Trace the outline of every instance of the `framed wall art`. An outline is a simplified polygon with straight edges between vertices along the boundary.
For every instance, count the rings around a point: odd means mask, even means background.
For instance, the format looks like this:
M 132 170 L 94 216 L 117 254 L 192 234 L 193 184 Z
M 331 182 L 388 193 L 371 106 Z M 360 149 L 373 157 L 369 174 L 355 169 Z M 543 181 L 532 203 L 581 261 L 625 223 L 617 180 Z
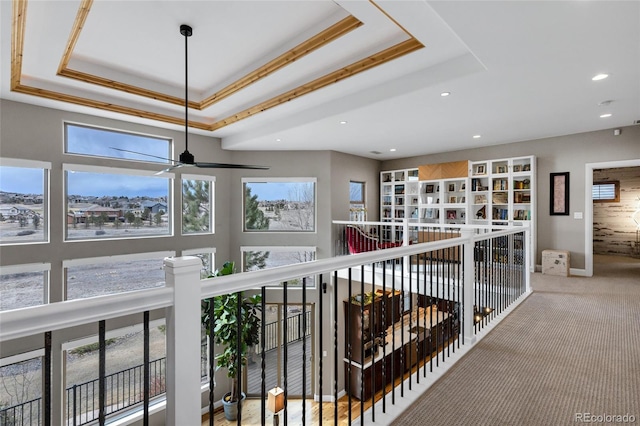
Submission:
M 550 173 L 550 215 L 569 215 L 569 172 L 563 172 L 561 173 Z

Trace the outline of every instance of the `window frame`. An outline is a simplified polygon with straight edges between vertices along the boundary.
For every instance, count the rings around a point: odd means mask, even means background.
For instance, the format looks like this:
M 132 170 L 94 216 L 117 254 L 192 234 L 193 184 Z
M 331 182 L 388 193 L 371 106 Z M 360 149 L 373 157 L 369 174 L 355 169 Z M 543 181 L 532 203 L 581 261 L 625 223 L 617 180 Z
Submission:
M 139 261 L 170 257 L 175 257 L 175 251 L 160 251 L 158 252 L 143 252 L 130 254 L 83 258 L 66 259 L 62 261 L 63 283 L 63 301 L 72 300 L 82 300 L 80 299 L 68 299 L 68 267 L 94 265 L 110 263 L 115 263 L 119 261 Z M 122 294 L 132 291 L 136 291 L 140 289 L 132 289 L 130 290 L 114 293 L 101 294 L 101 295 Z M 94 295 L 88 297 L 96 297 Z
M 593 182 L 592 189 L 592 201 L 595 203 L 620 203 L 620 181 L 613 180 L 611 181 L 603 181 Z M 593 193 L 595 188 L 604 185 L 614 185 L 614 198 L 610 199 L 593 198 Z
M 173 193 L 175 174 L 170 172 L 166 172 L 159 175 L 153 171 L 115 167 L 95 166 L 80 164 L 62 163 L 63 172 L 64 190 L 63 197 L 64 213 L 62 216 L 64 233 L 63 242 L 78 242 L 120 240 L 170 237 L 174 236 L 174 222 L 173 213 L 174 198 Z M 102 238 L 69 238 L 68 234 L 69 228 L 67 221 L 67 215 L 69 202 L 68 179 L 69 174 L 74 172 L 136 176 L 163 179 L 167 179 L 167 202 L 168 226 L 168 233 L 164 234 L 137 235 Z
M 266 178 L 250 177 L 246 177 L 241 180 L 242 219 L 241 224 L 243 233 L 250 233 L 248 234 L 258 233 L 317 233 L 317 217 L 318 213 L 317 204 L 318 193 L 317 186 L 317 178 L 313 177 L 272 177 Z M 289 183 L 293 184 L 298 183 L 311 183 L 313 186 L 313 228 L 308 230 L 293 230 L 283 229 L 271 230 L 267 229 L 249 230 L 246 227 L 246 193 L 245 191 L 246 185 L 253 183 L 261 184 L 276 183 Z
M 2 157 L 0 157 L 0 167 L 24 168 L 35 169 L 42 169 L 43 173 L 43 204 L 42 211 L 44 216 L 43 233 L 43 239 L 35 241 L 0 241 L 0 246 L 20 245 L 39 244 L 48 244 L 50 241 L 50 226 L 49 222 L 51 217 L 50 212 L 50 184 L 51 178 L 50 174 L 52 166 L 50 162 Z
M 297 252 L 312 252 L 314 256 L 314 261 L 317 257 L 317 246 L 240 246 L 241 260 L 241 271 L 245 272 L 245 252 L 288 252 L 292 253 Z M 281 282 L 276 284 L 270 285 L 267 287 L 280 288 L 281 286 Z M 313 280 L 313 285 L 308 285 L 307 288 L 316 288 L 316 279 Z M 277 265 L 280 266 L 292 266 L 300 263 L 292 263 L 285 265 Z M 269 269 L 278 266 L 273 266 L 264 269 Z M 292 288 L 299 288 L 296 286 L 292 286 Z
M 215 189 L 216 177 L 209 175 L 182 174 L 180 177 L 180 236 L 207 235 L 215 234 Z M 184 200 L 183 183 L 185 180 L 202 181 L 209 181 L 209 230 L 207 231 L 185 233 L 183 228 L 184 208 Z
M 23 273 L 32 273 L 43 272 L 43 288 L 42 303 L 37 305 L 31 305 L 34 306 L 42 306 L 50 303 L 50 279 L 51 263 L 28 263 L 30 264 L 4 265 L 0 271 L 0 275 L 7 275 Z
M 97 158 L 128 162 L 144 164 L 153 164 L 170 165 L 174 163 L 171 159 L 174 158 L 174 142 L 173 138 L 113 128 L 86 124 L 69 121 L 63 121 L 63 153 L 67 155 L 83 157 L 84 158 Z M 68 126 L 79 127 L 104 132 L 121 134 L 150 139 L 156 139 L 168 142 L 167 155 L 166 161 L 155 161 L 151 159 L 154 158 L 162 159 L 158 156 L 152 155 L 147 159 L 133 159 L 111 156 L 107 156 L 83 153 L 73 152 L 69 151 L 68 138 Z M 135 152 L 135 146 L 130 149 Z

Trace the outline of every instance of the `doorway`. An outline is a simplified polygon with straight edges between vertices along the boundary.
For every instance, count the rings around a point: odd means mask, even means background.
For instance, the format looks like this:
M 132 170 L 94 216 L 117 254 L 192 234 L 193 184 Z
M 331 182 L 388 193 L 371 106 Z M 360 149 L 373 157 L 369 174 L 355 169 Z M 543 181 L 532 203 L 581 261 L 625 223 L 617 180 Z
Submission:
M 585 268 L 585 275 L 589 277 L 593 276 L 593 265 L 594 261 L 593 250 L 593 205 L 592 198 L 593 178 L 594 170 L 599 169 L 631 167 L 640 167 L 640 159 L 634 159 L 630 160 L 615 161 L 596 163 L 586 163 L 585 182 Z

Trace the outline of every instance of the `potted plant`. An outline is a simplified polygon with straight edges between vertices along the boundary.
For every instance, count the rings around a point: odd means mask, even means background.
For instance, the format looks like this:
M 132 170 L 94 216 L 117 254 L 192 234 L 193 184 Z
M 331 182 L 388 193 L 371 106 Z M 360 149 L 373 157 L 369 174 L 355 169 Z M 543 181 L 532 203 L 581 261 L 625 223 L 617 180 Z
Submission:
M 228 378 L 231 379 L 231 391 L 224 395 L 222 400 L 225 411 L 225 417 L 229 420 L 237 420 L 237 404 L 241 397 L 238 385 L 238 359 L 241 363 L 246 364 L 247 349 L 259 343 L 261 318 L 259 314 L 261 303 L 261 294 L 245 297 L 242 292 L 237 292 L 213 297 L 202 302 L 202 322 L 206 329 L 211 341 L 220 346 L 223 350 L 215 355 L 216 365 L 216 370 L 226 369 Z M 228 275 L 235 272 L 235 262 L 225 262 L 222 268 L 217 270 L 211 275 L 212 277 Z M 209 315 L 211 302 L 213 306 L 214 326 L 212 333 L 210 329 L 210 319 Z M 240 302 L 240 318 L 238 318 L 238 306 Z M 240 334 L 240 342 L 237 341 L 238 334 Z

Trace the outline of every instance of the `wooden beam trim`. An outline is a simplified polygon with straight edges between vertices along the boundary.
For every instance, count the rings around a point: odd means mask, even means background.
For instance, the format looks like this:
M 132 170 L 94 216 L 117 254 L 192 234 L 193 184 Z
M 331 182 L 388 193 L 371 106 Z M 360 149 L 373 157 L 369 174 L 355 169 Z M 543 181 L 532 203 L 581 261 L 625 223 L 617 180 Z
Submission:
M 352 76 L 369 69 L 424 47 L 420 42 L 412 38 L 333 72 L 254 106 L 214 123 L 210 126 L 209 130 L 213 131 L 289 101 Z
M 22 69 L 22 63 L 24 43 L 25 23 L 26 18 L 27 0 L 14 0 L 12 6 L 12 23 L 13 27 L 11 43 L 11 78 L 10 83 L 12 89 L 20 84 Z
M 148 98 L 161 101 L 175 105 L 184 106 L 184 99 L 164 94 L 164 93 L 152 91 L 135 86 L 126 84 L 113 80 L 108 79 L 95 75 L 67 68 L 58 72 L 59 75 L 71 78 L 91 84 L 97 85 Z M 200 103 L 195 101 L 189 101 L 189 108 L 200 110 Z
M 58 68 L 57 74 L 62 75 L 62 71 L 67 68 L 72 54 L 89 13 L 93 3 L 93 0 L 82 0 L 75 19 L 66 47 Z
M 98 101 L 48 90 L 24 85 L 21 84 L 11 89 L 16 92 L 40 97 L 94 108 L 158 121 L 184 126 L 184 119 L 180 117 L 175 117 L 118 105 L 106 102 Z M 189 128 L 196 128 L 202 130 L 209 130 L 210 125 L 200 122 L 189 120 Z
M 201 104 L 203 109 L 237 92 L 297 60 L 322 47 L 364 24 L 353 16 L 349 16 L 301 43 L 295 47 L 248 74 L 214 94 L 203 100 Z

